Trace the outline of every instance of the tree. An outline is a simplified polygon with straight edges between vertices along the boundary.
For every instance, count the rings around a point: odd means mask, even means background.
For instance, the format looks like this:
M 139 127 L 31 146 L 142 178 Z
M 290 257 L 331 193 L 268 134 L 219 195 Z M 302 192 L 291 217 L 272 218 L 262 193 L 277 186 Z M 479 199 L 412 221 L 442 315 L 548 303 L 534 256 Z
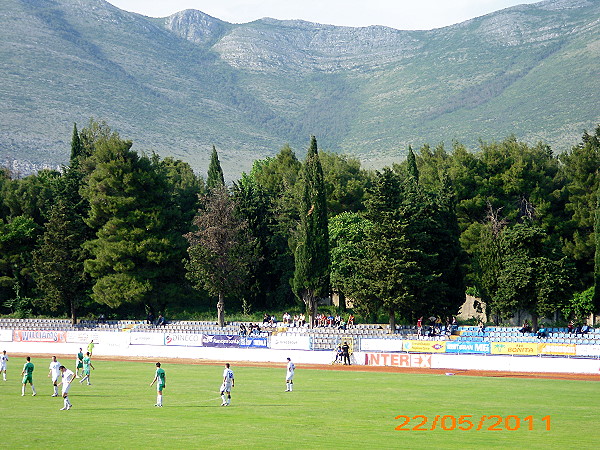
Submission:
M 206 186 L 209 191 L 215 189 L 225 186 L 224 175 L 220 163 L 217 152 L 216 147 L 213 145 L 208 171 Z
M 303 176 L 303 195 L 299 206 L 300 210 L 300 222 L 297 232 L 295 247 L 295 268 L 293 282 L 293 291 L 304 303 L 312 327 L 316 316 L 318 298 L 329 295 L 329 244 L 327 214 L 327 201 L 322 168 L 319 159 L 316 137 L 312 136 L 304 165 Z
M 36 174 L 33 174 L 21 179 L 13 179 L 4 183 L 1 195 L 4 204 L 8 209 L 10 217 L 25 216 L 32 218 L 39 226 L 43 226 L 47 219 L 50 208 L 55 202 L 57 182 L 61 175 L 59 171 L 43 169 Z
M 197 289 L 206 289 L 210 295 L 218 296 L 217 309 L 218 325 L 224 327 L 225 300 L 226 296 L 238 293 L 247 280 L 251 268 L 255 261 L 254 254 L 251 250 L 255 243 L 248 233 L 248 225 L 246 221 L 235 215 L 236 204 L 224 187 L 214 189 L 203 198 L 203 206 L 194 220 L 195 230 L 185 235 L 189 245 L 188 249 L 189 259 L 186 264 L 187 275 Z
M 408 149 L 407 162 L 407 170 L 408 176 L 412 176 L 417 184 L 419 183 L 419 172 L 417 166 L 416 157 L 413 151 L 411 146 L 410 145 Z
M 594 306 L 592 313 L 600 311 L 600 184 L 597 193 L 597 203 L 595 212 L 594 235 L 596 245 L 594 263 L 594 293 L 592 303 Z
M 87 235 L 87 228 L 81 216 L 77 214 L 74 205 L 70 203 L 63 197 L 59 197 L 56 204 L 51 208 L 49 220 L 45 225 L 45 231 L 42 237 L 40 245 L 33 253 L 33 266 L 37 287 L 41 290 L 44 308 L 50 311 L 69 314 L 74 325 L 76 323 L 78 307 L 87 294 L 87 281 L 83 266 L 84 254 L 82 243 Z
M 369 238 L 365 244 L 367 248 L 367 258 L 365 262 L 365 269 L 372 277 L 371 287 L 375 296 L 380 300 L 389 316 L 390 329 L 395 329 L 396 315 L 409 318 L 439 311 L 445 305 L 442 301 L 445 289 L 440 280 L 440 267 L 436 266 L 437 253 L 433 252 L 429 241 L 435 232 L 437 208 L 433 197 L 423 191 L 417 184 L 414 175 L 404 180 L 397 174 L 385 168 L 379 175 L 367 203 L 366 216 L 373 224 Z
M 114 308 L 125 305 L 152 310 L 161 310 L 170 302 L 175 301 L 183 294 L 180 276 L 183 270 L 182 262 L 187 244 L 177 228 L 179 224 L 173 202 L 169 195 L 171 189 L 162 169 L 158 167 L 147 157 L 140 157 L 130 149 L 133 143 L 112 137 L 95 142 L 90 164 L 93 169 L 82 192 L 90 207 L 86 222 L 96 233 L 96 238 L 87 242 L 84 247 L 89 253 L 89 257 L 85 262 L 85 269 L 94 279 L 92 298 L 96 301 Z
M 445 172 L 441 176 L 441 186 L 433 198 L 434 204 L 432 227 L 428 233 L 430 237 L 428 241 L 427 253 L 437 254 L 433 271 L 440 274 L 440 285 L 441 291 L 436 306 L 438 314 L 456 314 L 465 300 L 465 293 L 464 266 L 467 262 L 466 254 L 462 248 L 460 240 L 460 231 L 456 211 L 456 199 L 452 182 Z
M 588 317 L 596 311 L 596 306 L 594 302 L 595 292 L 595 287 L 591 287 L 583 292 L 577 292 L 573 294 L 572 298 L 563 305 L 561 310 L 566 320 L 573 319 L 581 323 Z
M 256 161 L 247 179 L 242 178 L 239 185 L 248 187 L 247 193 L 256 197 L 252 202 L 255 206 L 248 206 L 246 201 L 241 198 L 239 206 L 242 214 L 252 214 L 252 209 L 260 208 L 262 217 L 252 219 L 247 215 L 251 232 L 258 240 L 263 252 L 262 259 L 259 263 L 257 277 L 265 281 L 262 301 L 269 307 L 280 307 L 295 304 L 296 300 L 290 281 L 294 273 L 294 258 L 292 233 L 299 221 L 298 205 L 301 194 L 301 185 L 299 181 L 302 164 L 289 146 L 285 145 L 276 156 Z M 258 304 L 262 300 L 257 297 Z
M 538 317 L 552 313 L 560 308 L 571 294 L 573 272 L 566 258 L 546 243 L 544 230 L 527 221 L 502 229 L 499 242 L 501 256 L 497 273 L 497 291 L 492 295 L 490 307 L 504 317 L 511 317 L 516 311 L 527 310 L 533 317 L 533 324 L 536 328 Z
M 10 299 L 15 291 L 19 292 L 23 298 L 33 297 L 34 283 L 32 273 L 31 252 L 35 249 L 35 244 L 40 232 L 40 228 L 31 217 L 24 216 L 18 216 L 6 221 L 0 219 L 0 301 L 5 301 Z
M 565 209 L 568 214 L 562 234 L 565 242 L 565 253 L 573 258 L 576 262 L 580 283 L 578 287 L 581 291 L 593 284 L 594 258 L 596 244 L 594 234 L 594 222 L 597 199 L 597 193 L 600 186 L 600 178 L 598 172 L 600 165 L 600 124 L 593 134 L 584 133 L 581 143 L 574 147 L 568 152 L 561 154 L 559 158 L 562 164 L 561 171 L 566 180 L 566 184 L 561 193 L 567 197 Z
M 248 224 L 248 234 L 252 237 L 255 244 L 251 249 L 257 261 L 248 277 L 248 289 L 241 295 L 245 313 L 249 311 L 252 306 L 262 307 L 271 302 L 266 298 L 271 297 L 278 279 L 274 276 L 271 256 L 269 252 L 269 243 L 272 237 L 269 226 L 273 218 L 269 207 L 268 200 L 253 178 L 244 173 L 241 178 L 233 187 L 233 196 L 236 206 L 236 214 Z
M 360 161 L 350 157 L 322 151 L 319 156 L 323 172 L 327 198 L 327 207 L 329 216 L 332 217 L 344 212 L 356 212 L 364 210 L 364 199 L 366 191 L 373 181 L 366 170 L 361 169 Z
M 71 149 L 70 160 L 71 164 L 75 163 L 79 158 L 83 156 L 83 146 L 77 127 L 76 123 L 74 123 L 72 138 L 71 145 Z
M 343 305 L 343 300 L 347 293 L 351 295 L 355 308 L 368 317 L 373 317 L 377 311 L 377 307 L 372 303 L 373 298 L 371 294 L 363 290 L 369 283 L 370 278 L 362 269 L 366 256 L 364 243 L 368 236 L 372 223 L 357 213 L 349 212 L 344 212 L 330 219 L 329 226 L 331 273 L 331 288 L 340 295 L 340 304 Z

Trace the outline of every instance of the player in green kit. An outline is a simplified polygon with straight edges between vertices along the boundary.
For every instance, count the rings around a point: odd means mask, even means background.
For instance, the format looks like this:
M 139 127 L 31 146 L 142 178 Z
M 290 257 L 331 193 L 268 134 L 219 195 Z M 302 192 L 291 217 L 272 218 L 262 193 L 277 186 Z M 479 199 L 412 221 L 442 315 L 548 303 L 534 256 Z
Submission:
M 87 381 L 87 385 L 91 385 L 90 380 L 90 368 L 95 370 L 95 369 L 91 362 L 90 352 L 86 352 L 86 356 L 83 359 L 83 373 L 84 377 L 80 380 L 80 383 L 83 383 L 83 381 Z
M 157 369 L 156 370 L 155 376 L 153 380 L 150 384 L 152 387 L 154 383 L 158 381 L 157 386 L 157 403 L 153 406 L 162 407 L 162 392 L 165 386 L 166 382 L 166 375 L 164 369 L 162 369 L 159 361 L 156 364 Z
M 84 356 L 82 350 L 82 348 L 80 348 L 78 354 L 77 353 L 76 365 L 76 369 L 75 374 L 76 378 L 80 378 L 79 374 L 79 370 L 82 369 L 83 369 L 83 360 Z
M 26 395 L 25 394 L 25 388 L 27 383 L 31 384 L 32 392 L 32 396 L 36 396 L 36 391 L 32 380 L 32 376 L 34 369 L 34 364 L 30 362 L 30 358 L 31 357 L 27 356 L 25 365 L 24 365 L 22 373 L 23 377 L 22 386 L 22 396 Z

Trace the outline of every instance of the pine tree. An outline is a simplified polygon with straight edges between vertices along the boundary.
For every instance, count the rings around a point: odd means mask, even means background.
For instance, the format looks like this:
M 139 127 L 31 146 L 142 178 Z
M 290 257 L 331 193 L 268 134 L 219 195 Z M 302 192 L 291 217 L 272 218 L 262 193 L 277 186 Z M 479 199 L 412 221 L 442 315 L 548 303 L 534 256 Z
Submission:
M 85 262 L 85 269 L 94 279 L 92 299 L 114 308 L 124 304 L 138 305 L 139 309 L 162 310 L 168 302 L 178 299 L 182 294 L 181 275 L 183 271 L 182 261 L 185 256 L 186 242 L 177 229 L 179 225 L 173 201 L 169 194 L 171 190 L 163 170 L 146 157 L 139 157 L 131 148 L 132 142 L 113 138 L 97 142 L 94 146 L 93 163 L 94 168 L 82 192 L 90 207 L 86 222 L 96 233 L 96 238 L 87 242 L 84 246 L 90 256 Z
M 84 253 L 82 246 L 88 230 L 81 216 L 76 213 L 75 206 L 66 198 L 61 196 L 53 206 L 39 247 L 33 254 L 33 266 L 37 285 L 43 294 L 43 308 L 55 312 L 69 314 L 74 325 L 76 323 L 78 307 L 86 295 L 86 278 L 83 265 Z
M 206 186 L 209 191 L 225 186 L 224 175 L 220 163 L 217 152 L 216 147 L 213 145 L 212 153 L 208 170 Z
M 297 232 L 297 237 L 295 251 L 295 268 L 293 282 L 293 292 L 305 303 L 307 315 L 310 319 L 312 327 L 316 316 L 318 299 L 329 295 L 329 246 L 327 212 L 327 205 L 323 173 L 319 159 L 316 138 L 312 135 L 304 166 L 303 193 L 299 207 L 300 213 L 300 222 Z

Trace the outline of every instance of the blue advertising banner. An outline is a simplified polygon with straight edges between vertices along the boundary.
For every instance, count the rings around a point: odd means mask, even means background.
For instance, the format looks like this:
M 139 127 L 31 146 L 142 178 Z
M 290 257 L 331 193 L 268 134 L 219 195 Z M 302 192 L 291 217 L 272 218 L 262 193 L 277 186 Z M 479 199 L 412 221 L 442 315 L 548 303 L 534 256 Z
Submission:
M 267 348 L 268 344 L 267 343 L 267 337 L 262 337 L 256 336 L 258 337 L 248 336 L 240 336 L 239 347 L 243 347 Z
M 489 342 L 458 341 L 448 341 L 446 344 L 446 353 L 461 353 L 484 354 L 491 354 L 491 346 Z
M 207 347 L 239 347 L 240 343 L 240 336 L 236 335 L 208 335 L 202 334 L 202 346 Z

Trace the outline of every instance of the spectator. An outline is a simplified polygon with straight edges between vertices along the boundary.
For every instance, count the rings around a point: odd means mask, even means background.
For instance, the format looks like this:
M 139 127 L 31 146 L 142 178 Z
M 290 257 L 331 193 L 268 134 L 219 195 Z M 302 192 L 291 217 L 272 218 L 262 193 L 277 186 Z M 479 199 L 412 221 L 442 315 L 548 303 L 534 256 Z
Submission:
M 417 321 L 417 325 L 416 323 L 417 329 L 417 336 L 421 336 L 423 335 L 422 324 L 423 316 L 421 316 Z
M 431 316 L 428 318 L 430 327 L 435 327 L 435 325 L 437 318 L 435 316 Z
M 571 320 L 568 325 L 567 328 L 570 335 L 574 330 L 575 326 L 574 327 L 574 322 Z
M 531 333 L 532 329 L 528 321 L 526 321 L 528 320 L 524 321 L 522 328 L 519 331 L 523 334 L 527 333 Z
M 457 322 L 456 317 L 453 317 L 451 327 L 451 333 L 453 333 L 457 330 L 458 326 Z
M 485 325 L 482 319 L 480 319 L 479 322 L 478 327 L 478 331 L 483 333 L 485 329 Z
M 341 330 L 346 330 L 346 324 L 344 320 L 342 318 L 340 322 L 339 321 L 338 329 Z
M 581 328 L 581 334 L 583 335 L 589 332 L 590 331 L 590 327 L 587 325 L 583 325 Z
M 246 326 L 242 323 L 241 322 L 239 329 L 239 334 L 242 336 L 246 336 L 248 332 Z
M 301 313 L 299 317 L 299 324 L 300 326 L 304 326 L 306 325 L 305 314 L 303 313 Z
M 536 335 L 538 339 L 542 338 L 546 338 L 547 336 L 546 330 L 545 328 L 541 328 L 537 331 Z
M 350 314 L 348 318 L 347 323 L 348 327 L 350 327 L 354 325 L 354 322 L 355 318 L 353 314 Z
M 156 326 L 165 326 L 166 324 L 166 319 L 160 314 L 159 313 L 158 319 L 156 323 Z
M 269 323 L 270 321 L 270 316 L 266 313 L 265 312 L 263 319 L 263 324 Z
M 152 312 L 150 311 L 147 316 L 147 324 L 154 324 L 155 318 Z

